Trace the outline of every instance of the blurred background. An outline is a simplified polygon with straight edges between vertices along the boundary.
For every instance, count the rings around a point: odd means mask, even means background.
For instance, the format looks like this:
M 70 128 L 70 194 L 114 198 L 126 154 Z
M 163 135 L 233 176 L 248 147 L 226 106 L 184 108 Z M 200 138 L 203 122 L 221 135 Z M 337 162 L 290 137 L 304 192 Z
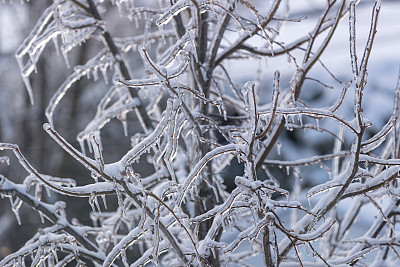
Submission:
M 0 142 L 18 144 L 25 156 L 39 172 L 55 176 L 75 178 L 78 184 L 86 184 L 93 181 L 88 171 L 78 164 L 53 141 L 43 130 L 42 126 L 46 121 L 44 113 L 51 96 L 72 71 L 67 66 L 63 58 L 51 44 L 46 47 L 37 65 L 37 73 L 30 76 L 35 104 L 30 104 L 28 95 L 22 81 L 14 54 L 18 47 L 28 35 L 43 12 L 53 1 L 42 0 L 26 2 L 20 1 L 5 1 L 0 4 Z M 400 1 L 395 0 L 389 1 L 384 0 L 379 19 L 377 36 L 368 67 L 368 82 L 364 105 L 365 115 L 373 124 L 368 134 L 371 135 L 382 127 L 391 115 L 394 101 L 394 89 L 399 75 L 400 57 Z M 91 79 L 83 78 L 74 84 L 62 101 L 55 115 L 55 122 L 58 132 L 76 147 L 79 147 L 76 136 L 95 115 L 97 103 L 109 86 L 101 78 L 95 82 Z M 31 207 L 23 206 L 20 212 L 22 225 L 18 225 L 7 198 L 0 199 L 0 259 L 19 248 L 44 225 L 37 214 Z M 287 87 L 295 68 L 293 63 L 286 56 L 263 60 L 233 62 L 226 67 L 235 74 L 235 82 L 241 83 L 257 79 L 258 73 L 254 66 L 263 68 L 262 80 L 261 103 L 269 102 L 271 98 L 271 88 L 273 73 L 276 69 L 280 70 L 282 79 L 281 84 L 283 88 Z M 282 148 L 270 155 L 271 159 L 293 160 L 329 152 L 333 146 L 332 139 L 322 133 L 297 131 L 293 132 L 286 131 L 281 138 Z M 333 40 L 320 60 L 340 81 L 349 82 L 352 78 L 349 52 L 348 17 L 341 21 Z M 290 18 L 304 18 L 301 23 L 287 22 L 278 38 L 288 44 L 311 31 L 326 1 L 298 0 L 290 2 Z M 325 83 L 335 85 L 335 91 L 312 80 L 306 82 L 301 96 L 310 106 L 321 107 L 330 105 L 342 88 L 320 64 L 311 71 L 310 75 Z M 123 129 L 120 122 L 112 120 L 102 133 L 106 163 L 115 160 L 131 145 L 129 137 L 123 139 Z M 358 53 L 362 53 L 368 36 L 373 1 L 362 0 L 357 8 L 357 45 Z M 119 17 L 117 8 L 113 7 L 106 15 L 106 19 L 111 22 L 107 28 L 113 36 L 133 36 L 140 31 L 134 24 L 124 17 Z M 87 199 L 77 199 L 48 195 L 48 201 L 59 199 L 68 202 L 67 211 L 70 219 L 76 217 L 84 224 L 90 223 L 89 213 L 91 209 Z M 94 55 L 103 46 L 97 41 L 89 41 L 67 54 L 70 66 L 83 64 Z M 10 166 L 0 162 L 0 173 L 17 183 L 22 183 L 27 174 L 25 170 L 19 166 L 12 154 L 3 150 L 0 156 L 10 156 Z M 325 172 L 319 171 L 317 167 L 310 167 L 303 181 L 306 187 L 328 179 Z M 350 90 L 341 111 L 344 116 L 352 117 L 353 105 L 352 93 Z M 290 187 L 291 180 L 285 176 L 285 171 L 276 169 L 274 173 L 278 176 L 283 187 Z M 129 56 L 133 63 L 140 61 L 136 52 Z M 139 75 L 143 70 L 140 63 L 132 69 Z M 329 121 L 321 121 L 319 125 L 329 128 Z M 135 132 L 136 123 L 131 123 L 131 132 Z M 241 172 L 240 165 L 231 170 Z M 135 117 L 131 114 L 128 120 L 135 121 Z M 249 1 L 262 5 L 263 1 Z M 138 6 L 143 3 L 147 1 L 136 1 Z M 113 201 L 109 202 L 112 210 Z M 159 1 L 153 1 L 155 6 Z

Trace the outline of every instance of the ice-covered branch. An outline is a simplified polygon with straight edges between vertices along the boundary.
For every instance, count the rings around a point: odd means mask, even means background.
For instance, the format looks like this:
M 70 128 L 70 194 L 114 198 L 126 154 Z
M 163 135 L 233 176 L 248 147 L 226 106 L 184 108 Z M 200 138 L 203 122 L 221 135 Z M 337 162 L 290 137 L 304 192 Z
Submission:
M 48 121 L 43 127 L 47 134 L 85 170 L 81 171 L 46 146 L 38 157 L 40 167 L 11 142 L 0 143 L 0 171 L 12 172 L 0 176 L 0 194 L 10 200 L 12 210 L 21 224 L 26 219 L 20 208 L 24 202 L 52 224 L 33 235 L 25 245 L 2 260 L 0 265 L 55 265 L 78 264 L 112 266 L 218 266 L 231 265 L 247 266 L 250 259 L 263 260 L 267 266 L 362 265 L 375 257 L 375 265 L 400 262 L 398 223 L 400 191 L 398 185 L 400 168 L 399 149 L 399 81 L 395 91 L 393 112 L 386 116 L 382 125 L 373 116 L 370 121 L 365 116 L 375 113 L 368 101 L 377 95 L 366 90 L 367 71 L 376 37 L 381 0 L 375 1 L 363 56 L 359 61 L 356 49 L 362 25 L 356 23 L 368 6 L 360 1 L 328 0 L 313 9 L 287 1 L 175 0 L 144 1 L 122 0 L 105 1 L 91 0 L 61 0 L 50 4 L 15 54 L 32 103 L 33 94 L 29 79 L 37 78 L 31 73 L 50 69 L 35 66 L 41 61 L 48 62 L 46 45 L 52 40 L 72 70 L 59 82 L 55 73 L 61 72 L 56 64 L 40 92 L 56 85 L 52 93 L 42 95 L 51 97 L 45 113 Z M 348 31 L 344 39 L 349 47 L 348 61 L 350 68 L 328 68 L 332 40 L 343 37 L 338 31 L 341 20 L 349 14 Z M 29 172 L 21 185 L 11 179 L 16 167 Z M 70 197 L 89 205 L 75 205 L 77 219 L 70 219 Z M 68 171 L 57 176 L 45 175 L 59 158 L 63 160 L 53 168 Z M 113 128 L 115 119 L 122 122 L 123 132 Z M 70 137 L 70 133 L 77 134 L 80 151 Z M 96 82 L 99 71 L 106 83 Z M 1 110 L 1 127 L 5 113 Z M 94 78 L 83 81 L 85 75 Z M 111 77 L 113 84 L 105 86 Z M 351 85 L 355 92 L 348 93 Z M 72 112 L 58 116 L 66 110 Z

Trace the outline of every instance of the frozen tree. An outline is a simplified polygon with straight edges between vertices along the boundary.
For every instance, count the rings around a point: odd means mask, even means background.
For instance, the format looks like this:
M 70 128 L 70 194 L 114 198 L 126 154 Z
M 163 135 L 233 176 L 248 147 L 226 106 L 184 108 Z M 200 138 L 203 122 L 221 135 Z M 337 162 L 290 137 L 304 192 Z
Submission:
M 400 167 L 399 102 L 400 80 L 395 88 L 393 114 L 382 128 L 369 136 L 367 132 L 372 123 L 364 117 L 363 97 L 366 91 L 368 63 L 377 32 L 381 1 L 375 1 L 371 11 L 370 31 L 363 51 L 357 51 L 359 43 L 356 37 L 356 12 L 360 1 L 332 0 L 320 1 L 321 9 L 310 32 L 294 40 L 285 40 L 281 34 L 289 23 L 301 24 L 310 21 L 305 17 L 291 16 L 289 1 L 204 0 L 150 1 L 54 0 L 43 13 L 31 32 L 15 53 L 31 103 L 35 102 L 30 76 L 36 71 L 43 51 L 52 41 L 72 72 L 54 92 L 46 109 L 47 122 L 42 128 L 57 144 L 87 170 L 79 175 L 92 177 L 91 183 L 82 184 L 80 177 L 62 178 L 39 172 L 16 144 L 0 143 L 0 150 L 9 150 L 29 175 L 20 184 L 0 173 L 0 194 L 10 199 L 12 209 L 22 226 L 25 218 L 18 213 L 23 202 L 36 210 L 46 224 L 20 249 L 0 261 L 1 266 L 27 265 L 64 266 L 73 261 L 76 265 L 117 266 L 167 265 L 174 266 L 247 266 L 251 257 L 261 258 L 267 266 L 315 265 L 320 266 L 349 265 L 363 266 L 368 262 L 379 266 L 399 263 L 397 216 L 400 193 L 397 183 Z M 95 114 L 77 136 L 80 148 L 64 137 L 59 127 L 65 123 L 56 115 L 71 87 L 86 76 L 96 81 L 100 72 L 109 90 L 87 94 L 88 98 L 101 94 Z M 344 83 L 325 67 L 321 58 L 335 34 L 339 21 L 348 19 L 348 41 L 352 80 Z M 330 142 L 330 151 L 306 157 L 300 152 L 296 160 L 283 158 L 280 151 L 290 145 L 289 134 L 303 132 L 324 134 L 324 142 Z M 86 199 L 91 207 L 91 224 L 69 217 L 65 207 L 70 204 L 47 197 L 43 193 Z M 116 120 L 120 120 L 126 138 L 130 138 L 131 147 L 124 150 L 113 146 L 104 146 L 104 130 Z M 329 99 L 328 106 L 302 99 L 303 92 L 312 90 L 306 79 L 337 92 L 336 99 Z M 99 42 L 90 52 L 91 58 L 82 64 L 69 66 L 69 54 L 89 42 Z M 279 68 L 271 72 L 266 61 L 284 57 L 293 68 L 290 79 L 282 78 Z M 332 76 L 332 86 L 312 75 L 311 70 L 318 65 Z M 245 81 L 238 79 L 234 66 L 252 69 L 255 77 Z M 378 212 L 378 216 L 368 213 L 371 218 L 360 227 L 357 218 L 364 210 L 372 208 Z M 306 187 L 302 177 L 326 175 L 327 179 L 313 179 L 313 187 Z M 233 176 L 229 164 L 244 166 L 240 173 Z M 116 17 L 109 15 L 117 9 L 122 23 L 116 26 Z M 10 157 L 0 155 L 0 164 L 10 164 Z M 342 202 L 349 206 L 342 215 L 337 208 Z M 354 103 L 351 114 L 346 114 L 344 105 Z M 307 134 L 302 142 L 313 142 L 313 134 Z M 235 184 L 228 190 L 226 185 L 230 182 Z M 268 75 L 269 82 L 262 81 Z M 125 138 L 114 134 L 113 138 Z

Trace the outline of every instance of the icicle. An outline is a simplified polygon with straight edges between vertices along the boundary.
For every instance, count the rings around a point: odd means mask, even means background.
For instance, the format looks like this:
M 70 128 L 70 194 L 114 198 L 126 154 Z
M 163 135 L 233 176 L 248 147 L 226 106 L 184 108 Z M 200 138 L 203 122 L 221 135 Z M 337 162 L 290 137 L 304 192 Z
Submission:
M 317 130 L 320 131 L 319 120 L 320 119 L 316 119 Z
M 44 186 L 44 191 L 45 189 L 46 194 L 50 199 L 51 196 L 51 191 L 52 193 L 51 189 L 47 186 Z
M 289 128 L 288 123 L 288 118 L 286 114 L 283 115 L 285 122 L 285 126 L 287 130 Z
M 100 172 L 103 172 L 104 168 L 104 162 L 102 152 L 102 145 L 101 141 L 100 134 L 99 132 L 91 132 L 89 136 L 90 141 L 93 148 L 94 155 L 95 159 L 98 164 Z
M 116 4 L 118 11 L 119 16 L 122 17 L 122 14 L 121 1 L 116 1 Z
M 35 197 L 37 200 L 41 200 L 42 198 L 42 184 L 37 183 L 35 187 Z
M 121 122 L 122 124 L 125 137 L 128 137 L 128 124 L 126 118 L 125 120 L 121 120 Z
M 51 243 L 51 247 L 50 249 L 54 257 L 56 262 L 60 261 L 59 260 L 58 258 L 56 246 L 54 242 Z M 51 264 L 47 265 L 50 266 L 51 266 Z
M 62 53 L 63 57 L 68 69 L 70 68 L 70 66 L 68 58 L 68 52 L 67 50 L 63 50 Z
M 294 90 L 291 94 L 292 101 L 292 105 L 295 106 L 296 106 L 296 99 Z
M 139 27 L 139 19 L 137 15 L 135 15 L 137 14 L 133 15 L 133 18 L 136 29 L 140 28 Z M 132 16 L 128 17 L 131 18 L 132 18 Z
M 97 195 L 94 199 L 94 202 L 99 213 L 100 212 L 101 214 L 101 211 L 100 206 L 98 202 Z
M 330 170 L 327 171 L 328 173 L 329 180 L 332 180 L 333 176 L 332 178 L 332 171 Z
M 75 240 L 74 242 L 70 242 L 72 246 L 73 250 L 73 253 L 76 255 L 80 254 L 79 253 L 79 251 Z
M 286 172 L 288 176 L 290 173 L 290 166 L 286 166 Z
M 298 113 L 298 119 L 301 126 L 303 126 L 302 115 L 301 113 Z
M 277 142 L 277 154 L 280 155 L 281 155 L 281 150 L 282 144 L 279 142 Z
M 97 67 L 92 70 L 92 74 L 94 81 L 97 81 L 98 79 L 98 68 Z
M 116 192 L 117 196 L 118 204 L 122 211 L 122 213 L 125 217 L 126 216 L 125 207 L 123 202 L 122 195 L 119 189 L 118 188 L 117 183 L 115 177 L 113 180 L 114 185 L 114 189 Z
M 42 212 L 40 211 L 38 211 L 41 222 L 43 225 L 45 223 L 44 216 Z
M 104 194 L 102 195 L 101 195 L 103 202 L 103 204 L 105 208 L 106 210 L 107 208 L 106 195 Z
M 158 26 L 160 34 L 161 34 L 162 40 L 164 45 L 166 45 L 165 32 L 164 34 L 163 24 L 159 24 Z
M 31 69 L 33 67 L 34 72 L 37 73 L 37 64 L 36 66 L 37 60 L 35 60 L 35 55 L 33 53 L 36 51 L 29 51 L 28 53 L 29 59 L 31 63 L 31 67 L 30 65 Z
M 95 206 L 95 202 L 97 203 L 96 207 L 98 205 L 97 201 L 97 197 L 95 193 L 92 192 L 90 195 L 89 199 L 89 203 L 91 207 L 93 212 L 96 212 Z M 100 213 L 100 208 L 99 211 Z
M 107 73 L 107 65 L 104 66 L 100 68 L 100 69 L 104 80 L 106 84 L 109 84 L 109 81 Z
M 212 247 L 210 247 L 210 250 L 213 258 L 216 258 L 216 252 L 214 248 Z
M 28 76 L 23 75 L 22 78 L 27 90 L 31 105 L 34 105 L 33 91 L 30 83 L 29 78 Z
M 81 149 L 82 154 L 86 156 L 85 143 L 84 144 L 85 140 L 83 139 L 81 139 L 78 141 Z
M 87 141 L 87 145 L 89 150 L 89 153 L 93 153 L 93 151 L 90 140 L 87 138 L 86 141 Z
M 293 124 L 295 123 L 295 116 L 296 115 L 293 114 L 289 115 Z
M 276 237 L 274 231 L 274 223 L 269 222 L 267 226 L 268 228 L 269 239 L 271 252 L 271 257 L 273 262 L 273 266 L 278 266 L 278 255 L 277 246 L 273 245 L 276 243 Z
M 57 36 L 56 36 L 52 38 L 52 41 L 56 50 L 56 53 L 58 57 L 60 54 L 60 50 L 58 42 Z
M 311 202 L 311 197 L 309 197 L 307 195 L 307 197 L 308 202 L 309 206 L 310 211 L 312 209 Z
M 21 219 L 19 213 L 19 208 L 21 207 L 22 203 L 23 203 L 21 199 L 18 198 L 14 201 L 13 202 L 11 197 L 10 199 L 12 208 L 12 210 L 14 213 L 16 217 L 18 224 L 21 225 Z

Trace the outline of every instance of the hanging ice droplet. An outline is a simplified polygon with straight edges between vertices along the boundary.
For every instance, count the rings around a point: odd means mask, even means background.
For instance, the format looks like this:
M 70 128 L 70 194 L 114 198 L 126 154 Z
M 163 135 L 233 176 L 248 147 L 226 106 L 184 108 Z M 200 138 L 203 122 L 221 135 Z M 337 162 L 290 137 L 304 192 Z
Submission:
M 316 124 L 318 132 L 320 129 L 319 123 L 319 119 L 316 119 Z

